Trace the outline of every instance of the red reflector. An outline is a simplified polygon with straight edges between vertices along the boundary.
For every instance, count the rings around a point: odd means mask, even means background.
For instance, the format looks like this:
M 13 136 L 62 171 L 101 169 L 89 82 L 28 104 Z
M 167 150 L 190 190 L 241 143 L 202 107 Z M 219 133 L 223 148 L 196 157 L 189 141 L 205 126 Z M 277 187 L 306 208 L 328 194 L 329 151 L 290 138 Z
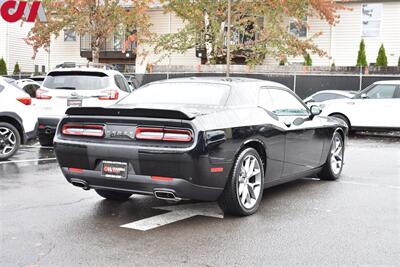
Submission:
M 68 168 L 69 171 L 78 173 L 82 173 L 83 171 L 83 169 L 75 168 Z
M 39 124 L 38 128 L 40 129 L 44 129 L 46 126 L 42 124 Z
M 212 168 L 210 169 L 211 173 L 214 173 L 223 172 L 224 169 L 221 167 L 214 167 L 216 168 Z
M 26 105 L 31 105 L 32 101 L 30 97 L 21 97 L 16 99 L 18 100 L 18 101 Z
M 65 135 L 85 136 L 98 137 L 103 137 L 104 135 L 104 125 L 88 125 L 82 124 L 84 125 L 78 124 L 65 124 L 62 129 L 62 133 Z
M 174 179 L 170 177 L 155 176 L 151 176 L 152 179 L 155 180 L 170 181 Z

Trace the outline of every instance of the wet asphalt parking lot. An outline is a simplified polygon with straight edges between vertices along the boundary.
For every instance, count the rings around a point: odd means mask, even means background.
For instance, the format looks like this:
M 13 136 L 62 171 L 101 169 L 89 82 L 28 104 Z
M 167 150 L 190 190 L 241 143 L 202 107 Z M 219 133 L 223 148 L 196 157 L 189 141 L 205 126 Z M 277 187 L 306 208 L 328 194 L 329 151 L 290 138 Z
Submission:
M 1 232 L 0 255 L 0 266 L 214 266 L 399 266 L 400 260 L 400 139 L 353 137 L 348 141 L 342 178 L 334 182 L 323 182 L 311 177 L 265 190 L 259 211 L 254 216 L 239 218 L 226 216 L 222 220 L 215 204 L 186 202 L 177 204 L 167 209 L 178 210 L 172 212 L 153 208 L 172 205 L 151 197 L 134 195 L 129 201 L 120 203 L 101 199 L 93 190 L 85 191 L 68 184 L 60 172 L 51 148 L 40 148 L 36 145 L 24 146 L 12 160 L 0 163 L 0 228 Z M 175 222 L 143 231 L 120 226 L 134 222 L 154 223 L 153 218 Z

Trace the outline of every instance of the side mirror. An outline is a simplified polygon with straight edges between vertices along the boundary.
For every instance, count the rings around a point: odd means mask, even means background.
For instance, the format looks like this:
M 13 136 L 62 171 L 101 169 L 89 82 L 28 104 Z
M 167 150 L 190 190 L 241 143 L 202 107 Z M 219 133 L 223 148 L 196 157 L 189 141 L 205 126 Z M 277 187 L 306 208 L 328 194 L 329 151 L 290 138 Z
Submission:
M 319 106 L 315 105 L 314 105 L 310 107 L 311 114 L 312 116 L 316 116 L 320 114 L 321 114 L 322 110 Z
M 362 98 L 360 99 L 367 99 L 368 97 L 366 93 L 362 93 L 360 97 Z

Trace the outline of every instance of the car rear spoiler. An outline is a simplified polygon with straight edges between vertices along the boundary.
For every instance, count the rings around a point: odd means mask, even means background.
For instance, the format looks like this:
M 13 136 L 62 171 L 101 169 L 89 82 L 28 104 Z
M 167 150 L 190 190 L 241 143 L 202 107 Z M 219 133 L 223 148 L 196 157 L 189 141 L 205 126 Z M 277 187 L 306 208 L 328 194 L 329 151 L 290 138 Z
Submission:
M 108 116 L 131 117 L 139 117 L 162 118 L 177 119 L 188 120 L 192 120 L 195 116 L 192 114 L 181 111 L 173 110 L 152 109 L 134 108 L 130 109 L 124 108 L 125 109 L 119 108 L 110 108 L 88 107 L 72 107 L 67 110 L 66 113 L 68 115 L 95 116 Z

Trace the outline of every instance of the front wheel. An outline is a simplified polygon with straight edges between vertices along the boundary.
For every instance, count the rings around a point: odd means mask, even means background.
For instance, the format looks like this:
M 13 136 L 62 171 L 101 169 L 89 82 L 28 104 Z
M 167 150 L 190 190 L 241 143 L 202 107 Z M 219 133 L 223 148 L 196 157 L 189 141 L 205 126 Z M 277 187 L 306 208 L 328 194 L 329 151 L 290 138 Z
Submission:
M 321 172 L 318 175 L 321 180 L 336 180 L 340 177 L 343 167 L 344 161 L 344 141 L 341 135 L 336 131 L 333 136 L 329 154 Z
M 12 125 L 8 123 L 4 122 L 0 122 L 0 160 L 5 160 L 9 158 L 14 155 L 17 151 L 21 143 L 21 137 L 17 129 Z
M 131 196 L 132 194 L 130 193 L 122 192 L 107 190 L 102 190 L 96 189 L 98 190 L 95 190 L 97 194 L 106 199 L 113 200 L 121 201 L 128 200 Z
M 222 194 L 218 200 L 221 207 L 226 213 L 242 216 L 247 216 L 256 212 L 262 199 L 264 179 L 264 173 L 262 161 L 257 151 L 252 148 L 247 148 L 242 150 L 236 160 L 229 179 Z

